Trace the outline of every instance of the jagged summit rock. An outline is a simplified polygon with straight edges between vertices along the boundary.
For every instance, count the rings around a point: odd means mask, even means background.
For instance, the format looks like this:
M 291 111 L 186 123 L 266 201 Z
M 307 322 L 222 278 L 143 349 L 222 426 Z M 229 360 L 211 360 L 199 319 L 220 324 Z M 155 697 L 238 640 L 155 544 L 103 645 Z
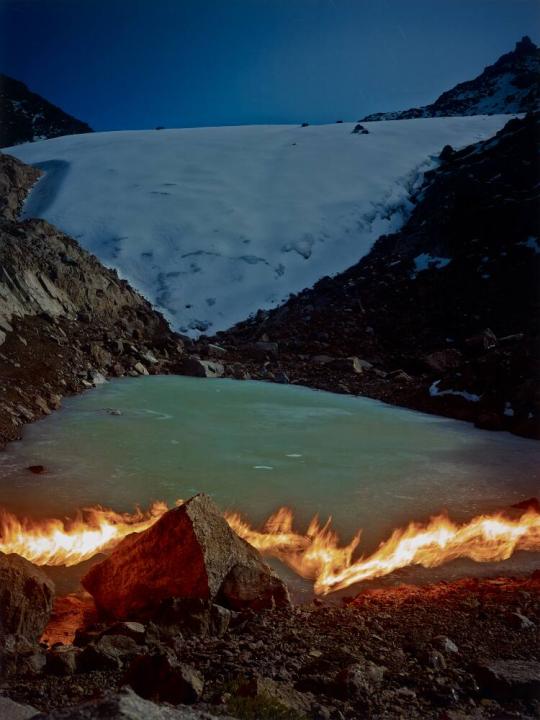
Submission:
M 88 133 L 94 131 L 88 124 L 75 118 L 32 91 L 22 82 L 0 73 L 0 116 L 2 120 L 0 126 L 0 147 L 7 147 L 22 143 L 74 134 Z
M 540 50 L 527 35 L 516 43 L 514 50 L 501 56 L 493 65 L 487 66 L 481 74 L 472 80 L 460 83 L 453 88 L 441 94 L 435 102 L 426 106 L 400 111 L 374 113 L 363 118 L 361 122 L 370 121 L 490 114 L 521 113 L 540 109 Z

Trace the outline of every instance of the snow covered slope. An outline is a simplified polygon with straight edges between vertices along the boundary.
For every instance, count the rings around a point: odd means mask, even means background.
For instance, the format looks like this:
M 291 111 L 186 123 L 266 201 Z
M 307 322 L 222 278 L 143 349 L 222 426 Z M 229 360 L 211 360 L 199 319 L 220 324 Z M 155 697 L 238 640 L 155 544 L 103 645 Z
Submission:
M 323 277 L 343 270 L 359 260 L 380 234 L 399 229 L 409 211 L 408 195 L 423 170 L 430 168 L 445 143 L 457 148 L 491 136 L 505 124 L 509 116 L 477 116 L 366 123 L 369 134 L 352 134 L 352 124 L 320 126 L 263 126 L 99 133 L 63 137 L 19 146 L 6 150 L 25 162 L 37 164 L 47 172 L 33 190 L 25 207 L 26 216 L 42 216 L 74 237 L 107 264 L 114 267 L 165 313 L 175 327 L 191 334 L 224 329 L 259 309 L 272 306 Z

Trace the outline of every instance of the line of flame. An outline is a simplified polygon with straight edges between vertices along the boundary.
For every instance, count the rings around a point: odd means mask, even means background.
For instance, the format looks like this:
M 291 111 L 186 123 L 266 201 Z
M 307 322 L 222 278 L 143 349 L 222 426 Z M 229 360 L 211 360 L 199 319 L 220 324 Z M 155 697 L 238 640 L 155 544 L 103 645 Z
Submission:
M 315 517 L 304 536 L 293 531 L 293 514 L 286 508 L 282 508 L 268 520 L 262 531 L 253 530 L 237 513 L 227 518 L 234 530 L 263 553 L 277 557 L 301 576 L 314 581 L 314 589 L 317 594 L 324 594 L 346 588 L 359 582 L 384 576 L 407 566 L 416 565 L 431 568 L 459 558 L 467 558 L 479 562 L 493 562 L 506 560 L 517 550 L 540 552 L 540 513 L 534 510 L 527 510 L 519 518 L 510 518 L 501 513 L 478 516 L 462 524 L 457 524 L 444 515 L 433 516 L 426 524 L 411 522 L 407 527 L 395 530 L 369 557 L 352 558 L 361 540 L 359 531 L 348 545 L 340 547 L 338 537 L 329 527 L 329 522 L 321 527 Z
M 21 518 L 0 508 L 0 552 L 18 554 L 38 565 L 60 565 L 71 566 L 84 561 L 99 553 L 111 550 L 119 541 L 132 532 L 140 532 L 149 528 L 168 510 L 167 504 L 161 501 L 155 501 L 146 512 L 137 508 L 134 513 L 120 513 L 99 506 L 81 509 L 74 518 L 60 519 L 43 519 Z
M 433 567 L 458 558 L 468 558 L 478 562 L 493 562 L 507 559 L 517 550 L 540 551 L 540 513 L 528 509 L 520 517 L 511 518 L 501 513 L 478 516 L 462 524 L 457 524 L 444 515 L 434 517 L 424 524 L 412 522 L 405 528 L 397 529 L 368 557 L 353 558 L 362 538 L 359 530 L 348 544 L 341 545 L 338 535 L 330 528 L 330 520 L 322 526 L 315 516 L 303 535 L 293 529 L 294 516 L 289 508 L 283 507 L 270 517 L 260 530 L 256 530 L 239 513 L 226 513 L 225 518 L 236 533 L 266 555 L 277 557 L 302 577 L 312 580 L 316 594 L 326 594 L 365 580 L 383 576 L 410 565 Z M 6 511 L 0 510 L 0 552 L 16 553 L 39 565 L 74 565 L 102 552 L 109 551 L 128 534 L 144 531 L 156 522 L 168 509 L 166 503 L 157 501 L 146 512 L 138 509 L 133 513 L 120 513 L 100 507 L 83 509 L 72 519 L 20 519 Z

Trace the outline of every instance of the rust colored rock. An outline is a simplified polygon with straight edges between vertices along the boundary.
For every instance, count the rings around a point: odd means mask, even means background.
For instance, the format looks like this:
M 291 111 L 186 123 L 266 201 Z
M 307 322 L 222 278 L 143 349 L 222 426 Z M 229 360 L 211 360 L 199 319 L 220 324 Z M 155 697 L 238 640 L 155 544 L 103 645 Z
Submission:
M 265 608 L 289 603 L 286 587 L 264 562 L 260 553 L 235 534 L 211 499 L 205 495 L 197 495 L 186 503 L 169 511 L 147 531 L 126 537 L 105 561 L 93 567 L 82 580 L 83 586 L 94 598 L 97 607 L 104 615 L 120 619 L 142 619 L 150 617 L 163 600 L 174 597 L 183 598 L 198 598 L 212 600 L 219 595 L 224 581 L 235 566 L 243 568 L 249 588 L 242 589 L 247 601 L 243 606 Z M 242 606 L 242 598 L 238 591 L 234 609 Z M 225 604 L 228 597 L 226 593 L 219 603 Z

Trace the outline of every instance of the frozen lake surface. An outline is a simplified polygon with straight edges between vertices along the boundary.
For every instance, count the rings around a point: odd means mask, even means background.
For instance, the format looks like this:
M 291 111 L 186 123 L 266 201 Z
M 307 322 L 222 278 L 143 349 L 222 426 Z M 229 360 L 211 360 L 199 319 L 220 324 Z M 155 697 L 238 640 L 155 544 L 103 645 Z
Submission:
M 160 498 L 171 504 L 199 492 L 210 493 L 221 508 L 240 510 L 256 525 L 283 504 L 293 508 L 301 530 L 316 512 L 324 519 L 330 514 L 343 540 L 360 527 L 364 530 L 362 547 L 367 550 L 379 543 L 395 527 L 446 510 L 458 520 L 506 506 L 538 493 L 540 485 L 540 444 L 504 433 L 491 433 L 475 429 L 469 424 L 395 408 L 375 401 L 274 384 L 162 376 L 111 382 L 81 396 L 66 400 L 61 411 L 26 428 L 23 442 L 12 444 L 0 456 L 0 505 L 23 515 L 59 517 L 70 515 L 78 507 L 99 504 L 126 511 Z M 37 463 L 45 466 L 47 472 L 35 476 L 26 467 Z

